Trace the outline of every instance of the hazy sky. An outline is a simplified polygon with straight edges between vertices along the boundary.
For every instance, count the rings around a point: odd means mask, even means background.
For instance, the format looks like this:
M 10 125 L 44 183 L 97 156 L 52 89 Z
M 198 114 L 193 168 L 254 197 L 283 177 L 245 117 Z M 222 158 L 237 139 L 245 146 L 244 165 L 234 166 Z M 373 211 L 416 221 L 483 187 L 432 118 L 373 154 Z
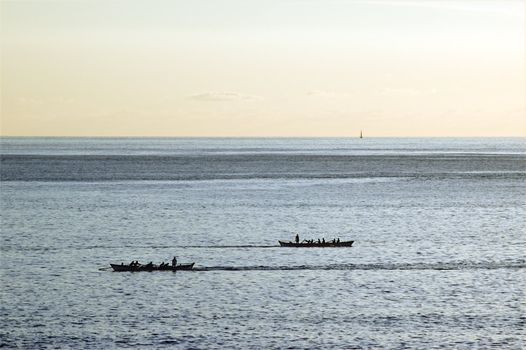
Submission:
M 0 135 L 143 136 L 357 136 L 361 128 L 368 136 L 526 136 L 526 7 L 524 1 L 430 0 L 386 0 L 356 1 L 317 0 L 289 1 L 285 0 L 89 1 L 1 1 L 1 108 Z

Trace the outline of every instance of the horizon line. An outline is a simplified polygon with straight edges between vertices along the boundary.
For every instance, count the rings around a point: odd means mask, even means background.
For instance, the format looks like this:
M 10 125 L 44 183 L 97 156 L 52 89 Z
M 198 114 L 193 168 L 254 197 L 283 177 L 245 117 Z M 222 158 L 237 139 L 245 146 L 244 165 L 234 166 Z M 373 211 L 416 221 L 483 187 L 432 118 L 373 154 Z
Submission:
M 80 138 L 158 138 L 187 138 L 232 139 L 301 139 L 309 138 L 312 139 L 344 139 L 360 139 L 360 136 L 311 136 L 307 135 L 303 136 L 206 136 L 202 135 L 182 136 L 172 135 L 174 136 L 144 135 L 90 135 L 86 136 L 74 135 L 0 135 L 0 138 Z M 423 135 L 417 136 L 409 136 L 399 135 L 397 136 L 363 136 L 362 140 L 370 138 L 526 138 L 526 135 L 516 136 L 505 135 L 493 136 L 484 135 L 472 136 L 427 136 Z

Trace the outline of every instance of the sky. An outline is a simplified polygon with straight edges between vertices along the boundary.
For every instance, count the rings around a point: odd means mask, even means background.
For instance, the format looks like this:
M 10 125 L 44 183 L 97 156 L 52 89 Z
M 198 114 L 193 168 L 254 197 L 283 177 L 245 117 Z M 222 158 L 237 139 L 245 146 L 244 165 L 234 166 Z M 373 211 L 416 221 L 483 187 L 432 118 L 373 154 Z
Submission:
M 526 2 L 518 0 L 415 0 L 191 0 L 184 1 L 84 0 L 1 0 L 0 5 L 0 104 L 0 136 L 194 136 L 217 137 L 356 137 L 362 129 L 365 136 L 392 137 L 526 136 Z

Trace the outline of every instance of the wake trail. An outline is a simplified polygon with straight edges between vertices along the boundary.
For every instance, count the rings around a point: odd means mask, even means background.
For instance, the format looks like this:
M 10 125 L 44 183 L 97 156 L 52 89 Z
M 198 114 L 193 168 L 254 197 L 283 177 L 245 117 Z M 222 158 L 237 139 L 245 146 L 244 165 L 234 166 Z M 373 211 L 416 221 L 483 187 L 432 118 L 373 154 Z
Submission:
M 286 266 L 204 266 L 194 267 L 193 271 L 300 271 L 304 270 L 309 271 L 336 271 L 359 270 L 377 271 L 388 270 L 412 271 L 425 270 L 433 270 L 437 271 L 446 270 L 485 270 L 508 269 L 521 269 L 526 268 L 526 261 L 520 261 L 518 262 L 464 263 L 448 263 L 412 264 L 408 263 L 392 264 L 348 264 L 326 265 L 308 265 Z

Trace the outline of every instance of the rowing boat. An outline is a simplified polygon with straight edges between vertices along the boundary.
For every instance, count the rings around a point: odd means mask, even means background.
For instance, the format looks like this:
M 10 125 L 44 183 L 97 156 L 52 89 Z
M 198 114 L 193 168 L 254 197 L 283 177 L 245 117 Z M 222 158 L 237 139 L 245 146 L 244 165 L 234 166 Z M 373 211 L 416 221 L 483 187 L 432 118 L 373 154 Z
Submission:
M 335 242 L 329 241 L 323 242 L 317 243 L 319 242 L 300 242 L 298 243 L 290 241 L 278 241 L 281 247 L 309 248 L 321 247 L 325 248 L 326 247 L 350 247 L 353 245 L 354 241 L 345 241 Z
M 193 270 L 194 263 L 182 263 L 184 264 L 179 264 L 174 267 L 170 265 L 165 265 L 161 266 L 157 265 L 143 265 L 133 266 L 121 264 L 110 264 L 114 271 L 118 272 L 131 271 L 129 272 L 150 271 L 170 271 L 189 270 Z

